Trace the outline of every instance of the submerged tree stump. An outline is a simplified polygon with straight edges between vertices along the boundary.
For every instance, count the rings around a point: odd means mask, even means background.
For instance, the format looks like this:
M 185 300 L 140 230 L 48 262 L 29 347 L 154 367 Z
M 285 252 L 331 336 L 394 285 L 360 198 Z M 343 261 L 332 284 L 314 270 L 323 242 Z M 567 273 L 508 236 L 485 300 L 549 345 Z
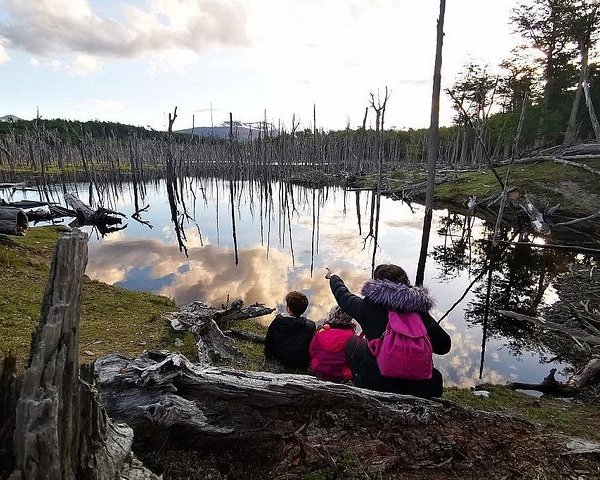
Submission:
M 324 382 L 310 376 L 237 371 L 193 365 L 181 355 L 164 352 L 152 352 L 133 360 L 115 353 L 96 360 L 95 372 L 102 404 L 113 418 L 128 423 L 146 448 L 175 449 L 179 458 L 188 454 L 198 462 L 202 455 L 227 463 L 241 457 L 240 472 L 212 478 L 293 478 L 309 466 L 335 464 L 332 458 L 352 451 L 364 469 L 365 478 L 421 478 L 426 470 L 434 469 L 445 475 L 456 469 L 460 478 L 477 478 L 502 471 L 571 471 L 600 453 L 600 445 L 587 444 L 585 456 L 565 437 L 547 434 L 527 422 L 501 415 L 468 410 L 446 401 L 431 401 L 408 396 L 374 392 L 350 386 Z M 261 471 L 259 476 L 250 476 L 249 471 Z
M 11 480 L 60 479 L 91 479 L 137 478 L 157 479 L 151 472 L 135 467 L 130 478 L 124 475 L 132 461 L 131 448 L 134 433 L 128 426 L 115 424 L 99 405 L 93 391 L 85 381 L 92 378 L 92 372 L 84 369 L 82 373 L 83 381 L 79 377 L 79 323 L 83 277 L 87 260 L 87 236 L 77 230 L 60 238 L 55 250 L 38 326 L 33 336 L 28 367 L 21 381 L 8 381 L 12 376 L 9 370 L 1 377 L 0 430 L 3 442 L 11 439 L 9 434 L 12 429 L 12 444 L 2 452 L 12 468 Z

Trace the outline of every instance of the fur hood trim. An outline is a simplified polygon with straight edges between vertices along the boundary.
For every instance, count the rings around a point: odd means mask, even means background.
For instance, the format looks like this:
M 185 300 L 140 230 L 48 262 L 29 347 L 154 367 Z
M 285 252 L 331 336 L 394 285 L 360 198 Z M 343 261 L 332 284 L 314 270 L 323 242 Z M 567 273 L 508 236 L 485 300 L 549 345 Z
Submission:
M 376 303 L 385 305 L 388 309 L 411 312 L 427 312 L 433 307 L 434 303 L 425 287 L 414 287 L 402 284 L 395 283 L 388 280 L 369 280 L 363 286 L 361 292 L 363 296 Z

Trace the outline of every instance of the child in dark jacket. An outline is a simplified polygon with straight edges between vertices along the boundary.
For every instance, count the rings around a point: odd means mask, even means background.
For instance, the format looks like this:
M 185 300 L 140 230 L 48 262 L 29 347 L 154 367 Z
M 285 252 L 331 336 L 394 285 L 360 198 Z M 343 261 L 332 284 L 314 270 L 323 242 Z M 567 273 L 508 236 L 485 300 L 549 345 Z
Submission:
M 292 291 L 286 295 L 286 305 L 288 315 L 278 314 L 269 326 L 266 336 L 264 354 L 266 359 L 275 359 L 286 367 L 291 368 L 307 369 L 310 363 L 309 346 L 315 332 L 316 327 L 314 322 L 302 316 L 308 305 L 308 299 L 303 293 Z
M 352 379 L 352 372 L 346 359 L 345 349 L 348 343 L 354 336 L 354 323 L 352 318 L 342 310 L 339 306 L 335 306 L 329 312 L 328 317 L 323 326 L 318 329 L 314 336 L 310 345 L 309 351 L 311 358 L 311 369 L 314 374 L 320 378 L 335 382 L 344 382 Z

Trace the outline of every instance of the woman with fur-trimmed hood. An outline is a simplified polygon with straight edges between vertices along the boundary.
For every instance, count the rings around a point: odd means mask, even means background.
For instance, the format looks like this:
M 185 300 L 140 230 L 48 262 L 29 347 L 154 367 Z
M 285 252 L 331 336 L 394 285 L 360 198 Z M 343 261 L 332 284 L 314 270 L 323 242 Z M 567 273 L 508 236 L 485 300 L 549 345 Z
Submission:
M 405 271 L 400 266 L 384 264 L 377 267 L 374 272 L 373 279 L 366 282 L 361 291 L 364 299 L 350 292 L 341 278 L 328 270 L 326 278 L 330 280 L 330 287 L 339 306 L 359 323 L 363 331 L 364 337 L 354 337 L 346 346 L 346 355 L 352 372 L 355 385 L 359 387 L 388 392 L 413 395 L 426 398 L 441 397 L 443 390 L 443 379 L 441 373 L 434 367 L 432 378 L 427 380 L 413 380 L 385 377 L 381 375 L 376 358 L 369 349 L 367 340 L 379 339 L 387 328 L 389 311 L 418 313 L 427 331 L 433 353 L 441 355 L 448 353 L 451 346 L 450 337 L 429 314 L 433 301 L 425 288 L 411 286 Z

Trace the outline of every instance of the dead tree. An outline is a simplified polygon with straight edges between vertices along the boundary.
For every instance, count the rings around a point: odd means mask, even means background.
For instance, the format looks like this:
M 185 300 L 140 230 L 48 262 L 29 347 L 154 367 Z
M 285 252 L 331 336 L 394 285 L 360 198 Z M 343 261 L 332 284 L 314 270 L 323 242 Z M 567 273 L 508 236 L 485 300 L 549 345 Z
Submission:
M 82 202 L 78 197 L 68 192 L 64 197 L 67 204 L 69 206 L 75 211 L 79 225 L 112 225 L 119 224 L 123 221 L 118 217 L 126 217 L 123 213 L 101 207 L 96 210 L 94 210 L 88 205 Z
M 419 258 L 415 285 L 423 285 L 425 267 L 432 220 L 433 200 L 435 181 L 435 170 L 439 154 L 439 105 L 441 85 L 442 49 L 443 47 L 445 7 L 446 3 L 445 0 L 440 0 L 440 11 L 437 26 L 437 43 L 434 69 L 430 127 L 429 132 L 428 167 L 428 176 L 426 196 L 426 204 L 421 247 Z
M 75 231 L 58 240 L 41 311 L 40 322 L 33 336 L 28 367 L 22 379 L 10 382 L 13 375 L 8 369 L 1 376 L 0 410 L 3 414 L 0 418 L 3 468 L 7 468 L 11 480 L 60 479 L 110 479 L 115 478 L 158 479 L 131 456 L 133 432 L 128 426 L 114 423 L 106 414 L 86 380 L 91 383 L 92 375 L 90 369 L 79 370 L 79 324 L 83 279 L 87 258 L 87 235 Z

